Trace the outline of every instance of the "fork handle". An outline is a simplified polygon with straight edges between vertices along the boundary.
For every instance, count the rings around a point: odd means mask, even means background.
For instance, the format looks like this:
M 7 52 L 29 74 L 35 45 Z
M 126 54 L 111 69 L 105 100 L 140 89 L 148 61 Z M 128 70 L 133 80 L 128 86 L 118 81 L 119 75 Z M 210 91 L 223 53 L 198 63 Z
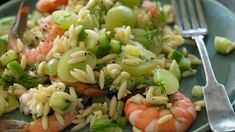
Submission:
M 203 40 L 204 36 L 200 35 L 196 36 L 191 37 L 196 41 L 196 42 L 201 58 L 205 73 L 206 77 L 206 83 L 209 84 L 213 83 L 217 83 L 217 81 L 214 74 L 209 58 L 206 48 L 206 47 Z

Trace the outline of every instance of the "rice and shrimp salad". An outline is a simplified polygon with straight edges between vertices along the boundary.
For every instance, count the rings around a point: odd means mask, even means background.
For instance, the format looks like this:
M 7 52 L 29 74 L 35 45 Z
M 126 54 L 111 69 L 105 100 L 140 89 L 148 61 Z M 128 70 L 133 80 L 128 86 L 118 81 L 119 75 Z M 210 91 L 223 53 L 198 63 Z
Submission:
M 29 124 L 29 131 L 36 131 L 40 127 L 44 130 L 60 131 L 73 123 L 71 131 L 79 131 L 88 126 L 91 132 L 112 131 L 120 132 L 124 130 L 129 121 L 133 126 L 133 131 L 142 131 L 141 127 L 138 128 L 138 123 L 134 122 L 128 113 L 136 108 L 127 104 L 130 103 L 137 104 L 139 100 L 146 103 L 146 107 L 150 106 L 159 110 L 172 110 L 175 106 L 173 96 L 178 93 L 180 79 L 196 74 L 196 66 L 201 64 L 201 60 L 196 56 L 189 52 L 184 45 L 194 45 L 191 40 L 187 40 L 182 37 L 179 27 L 174 26 L 174 17 L 171 5 L 162 5 L 158 2 L 134 0 L 39 0 L 36 5 L 36 9 L 29 14 L 29 9 L 21 4 L 17 17 L 7 17 L 0 20 L 0 25 L 3 30 L 0 33 L 0 61 L 1 65 L 0 74 L 0 115 L 19 109 L 22 114 L 32 116 L 32 120 Z M 192 90 L 193 95 L 202 99 L 196 102 L 192 106 L 192 110 L 200 111 L 202 107 L 205 107 L 201 86 L 195 86 Z M 169 113 L 165 115 L 157 117 L 159 126 L 175 118 L 174 114 Z M 1 24 L 6 20 L 8 24 Z

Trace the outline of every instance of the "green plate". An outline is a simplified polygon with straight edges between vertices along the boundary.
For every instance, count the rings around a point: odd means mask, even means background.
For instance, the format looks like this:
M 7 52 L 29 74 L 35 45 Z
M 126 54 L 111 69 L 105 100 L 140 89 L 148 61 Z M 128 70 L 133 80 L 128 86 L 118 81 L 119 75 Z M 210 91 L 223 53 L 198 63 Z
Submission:
M 232 53 L 226 56 L 223 56 L 216 53 L 213 44 L 213 40 L 216 35 L 223 36 L 235 41 L 235 15 L 221 4 L 214 0 L 202 0 L 205 14 L 209 30 L 209 33 L 205 40 L 206 45 L 208 50 L 212 65 L 213 68 L 218 81 L 223 84 L 224 84 L 228 93 L 230 100 L 234 102 L 235 96 L 235 80 L 234 82 L 235 74 L 235 52 Z M 195 84 L 201 85 L 205 85 L 205 78 L 202 66 L 198 66 L 197 69 L 198 73 L 194 76 L 184 79 L 181 82 L 180 91 L 182 92 L 192 99 L 195 100 L 191 95 L 191 89 Z M 207 116 L 205 110 L 197 113 L 197 118 L 195 122 L 188 131 L 209 131 Z M 14 0 L 5 4 L 0 7 L 0 18 L 6 16 L 15 15 L 17 11 L 18 7 L 18 1 Z M 12 119 L 31 120 L 31 116 L 25 116 L 19 113 L 19 110 L 11 113 L 6 114 L 0 118 L 1 119 Z M 27 5 L 33 9 L 36 0 L 25 0 Z M 190 51 L 199 56 L 197 51 L 195 47 L 188 47 Z M 129 125 L 125 131 L 131 131 L 131 126 Z M 165 4 L 170 2 L 166 0 L 162 0 Z M 88 131 L 88 129 L 84 129 L 83 132 Z

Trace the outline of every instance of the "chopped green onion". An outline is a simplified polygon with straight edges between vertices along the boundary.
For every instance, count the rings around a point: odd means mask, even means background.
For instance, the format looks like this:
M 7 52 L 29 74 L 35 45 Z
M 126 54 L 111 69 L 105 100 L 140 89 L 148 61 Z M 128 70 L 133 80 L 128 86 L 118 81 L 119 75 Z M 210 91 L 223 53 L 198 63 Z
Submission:
M 110 39 L 107 33 L 103 33 L 99 34 L 99 43 L 102 45 L 108 45 L 110 41 Z
M 201 86 L 195 85 L 192 89 L 192 96 L 201 98 L 202 96 L 203 98 L 203 87 Z
M 217 52 L 223 54 L 227 54 L 232 51 L 235 47 L 235 46 L 234 42 L 233 44 L 232 41 L 224 37 L 222 37 L 216 36 L 214 40 L 214 45 Z
M 0 57 L 0 63 L 1 61 L 2 65 L 5 65 L 10 62 L 17 59 L 18 57 L 17 53 L 15 52 L 17 51 L 12 50 L 8 50 L 7 52 Z
M 11 94 L 8 94 L 7 100 L 8 102 L 7 101 L 8 104 L 4 112 L 7 113 L 12 111 L 16 109 L 17 107 L 18 109 L 19 104 L 18 99 L 15 95 Z

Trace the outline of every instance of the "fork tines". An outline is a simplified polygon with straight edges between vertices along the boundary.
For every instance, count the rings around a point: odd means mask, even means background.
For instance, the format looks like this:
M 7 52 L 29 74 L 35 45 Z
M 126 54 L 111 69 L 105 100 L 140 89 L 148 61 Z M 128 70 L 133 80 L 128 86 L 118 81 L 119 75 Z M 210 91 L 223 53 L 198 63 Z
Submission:
M 171 0 L 174 9 L 177 26 L 178 24 L 181 29 L 182 29 L 182 33 L 184 37 L 188 37 L 200 35 L 206 35 L 207 33 L 207 27 L 206 23 L 202 9 L 201 2 L 200 0 Z

